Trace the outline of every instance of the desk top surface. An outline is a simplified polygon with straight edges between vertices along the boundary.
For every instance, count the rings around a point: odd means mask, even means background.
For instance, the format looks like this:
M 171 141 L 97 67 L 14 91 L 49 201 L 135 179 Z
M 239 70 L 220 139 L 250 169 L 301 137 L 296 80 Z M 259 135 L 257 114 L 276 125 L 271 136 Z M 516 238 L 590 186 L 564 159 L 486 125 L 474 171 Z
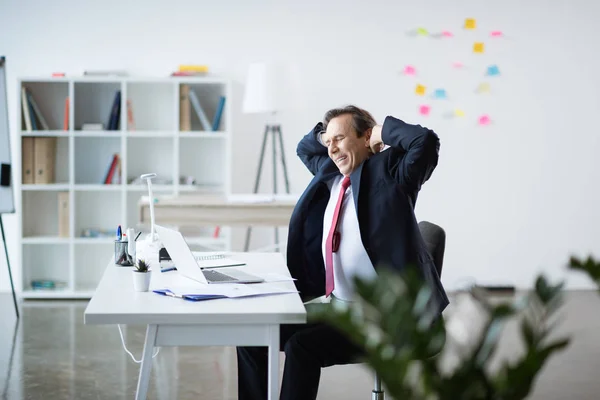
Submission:
M 254 323 L 261 324 L 306 323 L 306 311 L 298 293 L 281 294 L 257 297 L 218 299 L 195 302 L 160 295 L 152 292 L 136 292 L 133 288 L 132 267 L 124 267 L 116 266 L 111 259 L 98 286 L 84 313 L 85 324 L 243 324 Z M 232 257 L 245 261 L 247 265 L 236 268 L 261 276 L 269 273 L 290 276 L 281 253 L 232 253 Z M 164 272 L 154 270 L 150 288 L 160 285 L 162 274 L 178 274 L 177 271 Z M 295 289 L 293 281 L 257 284 L 258 285 L 276 285 L 288 289 Z M 203 284 L 181 277 L 190 286 Z M 225 272 L 228 268 L 218 269 Z
M 182 194 L 177 196 L 171 195 L 155 195 L 155 207 L 167 206 L 190 207 L 207 206 L 257 208 L 267 208 L 280 207 L 293 208 L 298 200 L 299 195 L 273 195 L 251 194 L 239 194 L 226 196 L 224 195 L 200 194 Z M 138 206 L 149 206 L 149 196 L 141 196 L 138 202 Z

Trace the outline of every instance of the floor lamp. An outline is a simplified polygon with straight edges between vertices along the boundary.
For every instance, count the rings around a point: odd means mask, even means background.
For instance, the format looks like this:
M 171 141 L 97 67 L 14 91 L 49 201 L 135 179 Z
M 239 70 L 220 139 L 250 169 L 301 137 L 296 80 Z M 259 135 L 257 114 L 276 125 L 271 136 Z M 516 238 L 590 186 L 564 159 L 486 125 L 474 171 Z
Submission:
M 254 63 L 249 66 L 243 103 L 243 113 L 268 113 L 275 114 L 278 110 L 280 106 L 280 99 L 277 98 L 278 90 L 276 79 L 277 75 L 277 71 L 274 65 L 263 63 Z M 265 155 L 267 140 L 271 136 L 273 185 L 273 194 L 278 193 L 277 182 L 277 176 L 278 162 L 277 151 L 279 148 L 280 154 L 280 159 L 283 172 L 286 193 L 290 194 L 289 182 L 282 135 L 281 125 L 276 123 L 271 124 L 267 123 L 264 130 L 260 155 L 253 193 L 258 193 Z M 248 251 L 252 227 L 247 227 L 244 251 Z M 279 243 L 278 227 L 275 227 L 275 242 Z

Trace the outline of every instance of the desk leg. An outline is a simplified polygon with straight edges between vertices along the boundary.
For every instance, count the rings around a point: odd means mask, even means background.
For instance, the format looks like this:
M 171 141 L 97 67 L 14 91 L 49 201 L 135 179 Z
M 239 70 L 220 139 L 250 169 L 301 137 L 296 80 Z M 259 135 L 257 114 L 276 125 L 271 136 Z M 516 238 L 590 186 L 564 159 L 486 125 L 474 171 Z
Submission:
M 153 359 L 152 358 L 158 325 L 148 325 L 147 328 L 141 365 L 139 375 L 136 396 L 136 400 L 142 400 L 146 399 L 149 383 Z
M 268 384 L 269 390 L 268 400 L 275 400 L 279 398 L 279 359 L 280 355 L 279 344 L 279 325 L 273 325 L 268 327 L 269 342 L 268 355 L 268 374 L 269 380 Z

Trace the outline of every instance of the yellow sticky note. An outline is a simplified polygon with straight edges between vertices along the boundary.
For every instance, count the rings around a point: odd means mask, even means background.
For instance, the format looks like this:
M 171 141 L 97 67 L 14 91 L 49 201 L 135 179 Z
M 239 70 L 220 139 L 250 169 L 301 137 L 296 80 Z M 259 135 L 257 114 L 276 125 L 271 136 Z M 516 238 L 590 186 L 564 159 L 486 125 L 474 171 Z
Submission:
M 456 109 L 454 113 L 456 115 L 454 116 L 460 117 L 464 117 L 465 114 L 463 110 L 460 109 Z
M 418 84 L 415 89 L 415 93 L 418 95 L 424 95 L 426 90 L 426 87 L 422 85 Z
M 484 43 L 482 42 L 475 42 L 473 46 L 473 51 L 476 53 L 484 53 Z
M 428 35 L 428 33 L 427 29 L 423 28 L 418 28 L 417 30 L 417 34 L 420 35 L 424 35 L 424 36 Z
M 482 82 L 477 88 L 477 92 L 480 93 L 486 93 L 490 91 L 490 87 L 489 83 L 485 82 Z
M 472 18 L 467 18 L 465 21 L 464 28 L 467 29 L 475 29 L 476 27 L 476 20 Z

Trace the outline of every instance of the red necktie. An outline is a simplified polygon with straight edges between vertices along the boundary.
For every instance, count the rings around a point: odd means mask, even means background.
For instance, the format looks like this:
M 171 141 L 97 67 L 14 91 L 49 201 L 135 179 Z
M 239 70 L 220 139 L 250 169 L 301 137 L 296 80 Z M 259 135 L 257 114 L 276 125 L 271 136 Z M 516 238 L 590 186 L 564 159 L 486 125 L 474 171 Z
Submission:
M 340 212 L 345 192 L 350 184 L 350 177 L 345 177 L 342 182 L 342 183 L 332 222 L 326 244 L 326 298 L 330 295 L 334 288 L 333 254 L 339 249 L 340 235 L 336 230 Z

